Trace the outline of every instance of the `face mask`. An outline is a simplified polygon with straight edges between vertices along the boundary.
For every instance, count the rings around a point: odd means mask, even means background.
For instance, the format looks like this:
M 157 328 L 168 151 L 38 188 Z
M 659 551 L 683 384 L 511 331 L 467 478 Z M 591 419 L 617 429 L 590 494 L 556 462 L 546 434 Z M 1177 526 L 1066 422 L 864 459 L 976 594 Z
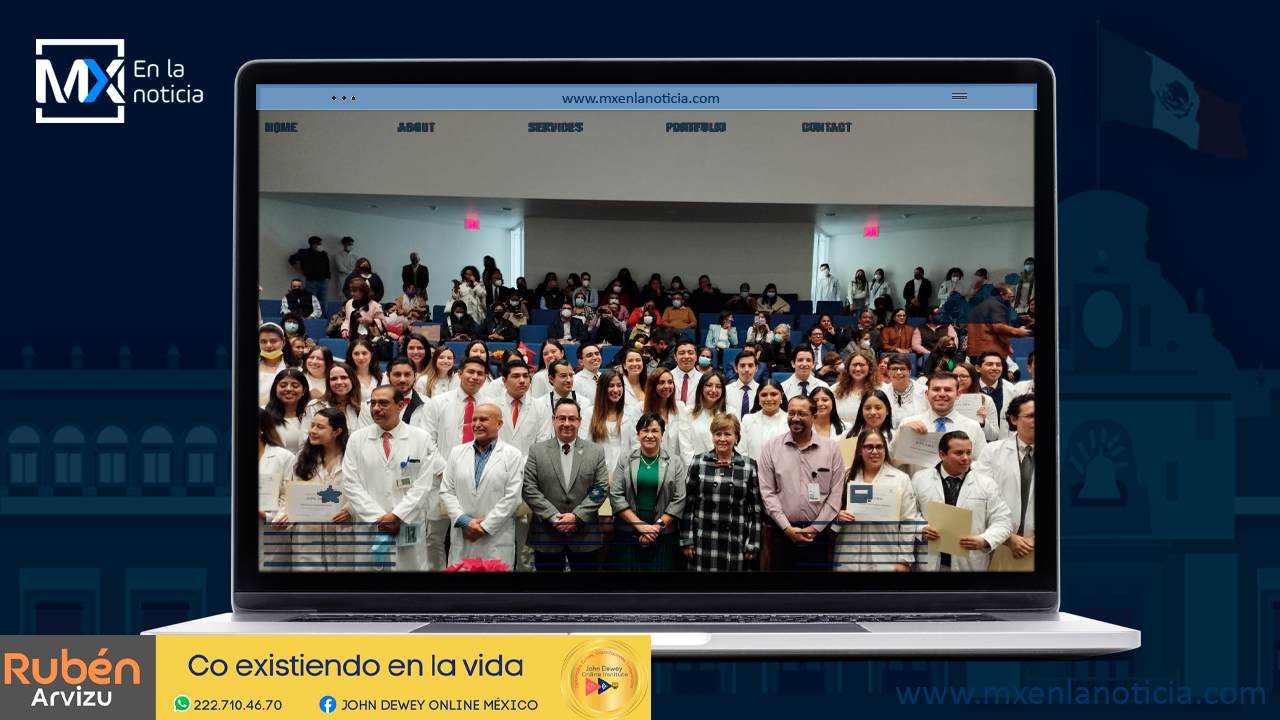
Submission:
M 829 278 L 830 276 L 830 271 L 826 269 L 825 269 L 821 271 L 821 275 L 825 278 Z
M 575 302 L 575 306 L 580 307 L 586 306 L 585 305 L 585 300 L 581 298 L 577 298 L 574 302 Z
M 413 297 L 416 295 L 416 291 L 412 289 L 410 289 L 405 291 L 406 296 L 409 297 Z
M 509 298 L 508 302 L 513 308 L 518 307 L 520 300 L 514 297 L 510 299 Z
M 299 295 L 303 292 L 303 288 L 291 288 L 290 293 L 293 295 Z
M 776 292 L 771 291 L 766 293 L 767 297 L 771 299 L 776 297 Z
M 278 351 L 271 352 L 261 351 L 260 354 L 261 357 L 267 359 L 276 359 L 281 358 L 283 354 L 283 350 L 276 350 Z
M 616 293 L 620 293 L 622 289 L 620 285 L 615 285 L 612 287 L 612 291 Z
M 492 282 L 493 285 L 500 288 L 503 287 L 503 280 L 499 278 L 500 279 L 494 279 Z
M 547 288 L 548 292 L 553 294 L 558 292 L 558 286 L 552 285 Z
M 590 279 L 588 278 L 584 278 L 581 282 L 582 287 L 587 288 L 591 287 L 590 286 Z
M 679 309 L 682 305 L 682 301 L 680 300 L 673 300 L 672 305 L 673 307 Z
M 462 312 L 454 312 L 453 314 L 455 318 L 461 319 L 464 315 L 466 313 Z
M 568 309 L 562 309 L 560 315 L 561 313 L 562 318 L 570 318 L 572 315 L 572 311 Z
M 297 332 L 298 328 L 299 328 L 298 324 L 293 322 L 289 322 L 284 324 L 285 329 L 289 332 Z
M 493 311 L 495 317 L 502 317 L 505 313 L 505 309 L 500 307 L 496 307 Z
M 709 367 L 711 364 L 711 359 L 706 357 L 699 357 L 697 364 L 702 367 Z
M 673 290 L 677 290 L 681 288 L 682 287 L 682 283 L 678 281 L 676 281 L 671 283 L 671 287 Z
M 740 297 L 745 300 L 748 296 L 748 292 L 746 291 L 740 291 Z
M 1024 271 L 1028 272 L 1032 272 L 1034 268 L 1034 265 L 1030 264 L 1025 264 L 1024 267 Z
M 359 267 L 359 271 L 363 273 L 367 273 L 371 271 L 371 266 L 366 265 Z
M 647 315 L 643 317 L 643 322 L 647 325 L 652 324 L 654 320 L 653 316 L 649 316 Z
M 870 348 L 871 344 L 870 340 L 864 340 L 860 345 L 864 348 Z
M 876 273 L 873 277 L 877 280 L 881 280 L 884 278 L 883 277 L 882 273 Z
M 781 343 L 783 339 L 781 334 L 774 334 L 773 337 L 774 342 L 776 342 Z
M 923 277 L 922 273 L 915 273 L 914 275 L 915 279 L 920 279 Z
M 950 279 L 954 282 L 958 282 L 961 278 L 961 277 L 957 275 L 953 275 Z

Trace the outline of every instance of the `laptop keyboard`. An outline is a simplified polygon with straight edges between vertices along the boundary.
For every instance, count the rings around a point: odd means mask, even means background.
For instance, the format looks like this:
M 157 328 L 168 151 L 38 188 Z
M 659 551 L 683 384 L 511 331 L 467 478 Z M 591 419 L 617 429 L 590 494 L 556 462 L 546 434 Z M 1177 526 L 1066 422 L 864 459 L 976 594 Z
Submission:
M 313 614 L 292 618 L 290 622 L 469 624 L 657 624 L 688 623 L 763 624 L 830 624 L 904 622 L 955 622 L 998 621 L 997 618 L 978 613 L 956 614 L 689 614 L 675 615 L 609 614 L 504 614 L 482 615 L 458 614 L 382 614 L 360 615 L 338 614 Z

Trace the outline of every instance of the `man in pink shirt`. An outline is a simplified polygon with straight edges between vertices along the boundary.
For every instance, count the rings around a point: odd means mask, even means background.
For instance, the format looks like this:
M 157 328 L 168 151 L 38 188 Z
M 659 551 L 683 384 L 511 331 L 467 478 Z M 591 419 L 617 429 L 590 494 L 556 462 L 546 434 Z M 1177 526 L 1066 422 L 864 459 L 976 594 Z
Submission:
M 836 442 L 811 432 L 817 403 L 810 397 L 796 396 L 787 405 L 789 432 L 765 443 L 759 466 L 760 490 L 766 513 L 764 545 L 767 553 L 762 569 L 773 570 L 829 571 L 834 567 L 833 556 L 838 529 L 834 522 L 843 505 L 845 468 L 841 452 Z

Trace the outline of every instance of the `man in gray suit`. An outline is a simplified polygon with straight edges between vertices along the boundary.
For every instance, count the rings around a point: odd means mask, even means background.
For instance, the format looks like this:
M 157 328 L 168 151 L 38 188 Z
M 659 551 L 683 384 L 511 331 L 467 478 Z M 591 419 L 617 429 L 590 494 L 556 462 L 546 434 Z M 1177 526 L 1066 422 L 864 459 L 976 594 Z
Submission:
M 568 398 L 557 401 L 552 418 L 556 437 L 531 445 L 524 473 L 523 499 L 530 507 L 535 519 L 530 529 L 529 542 L 534 555 L 534 570 L 542 572 L 563 571 L 567 564 L 573 571 L 596 570 L 598 565 L 596 555 L 602 543 L 597 513 L 608 493 L 608 470 L 604 450 L 600 445 L 578 438 L 582 413 L 576 401 Z

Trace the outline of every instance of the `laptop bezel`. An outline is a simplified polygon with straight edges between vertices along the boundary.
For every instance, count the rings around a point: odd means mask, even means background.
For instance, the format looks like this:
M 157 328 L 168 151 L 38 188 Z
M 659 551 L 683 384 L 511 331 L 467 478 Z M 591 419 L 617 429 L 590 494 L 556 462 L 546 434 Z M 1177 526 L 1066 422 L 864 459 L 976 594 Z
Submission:
M 321 573 L 259 572 L 256 493 L 247 490 L 256 480 L 256 420 L 248 409 L 257 407 L 258 211 L 259 126 L 255 92 L 259 84 L 561 84 L 612 85 L 631 83 L 702 84 L 889 84 L 902 83 L 968 85 L 994 83 L 1034 83 L 1037 88 L 1034 116 L 1034 221 L 1038 295 L 1051 301 L 1037 316 L 1037 338 L 1058 339 L 1056 309 L 1057 236 L 1055 80 L 1050 66 L 1036 59 L 870 59 L 716 60 L 423 60 L 401 61 L 255 61 L 242 67 L 236 79 L 234 200 L 234 265 L 232 469 L 232 514 L 232 602 L 237 611 L 410 612 L 875 612 L 949 612 L 973 610 L 1057 609 L 1059 593 L 1058 472 L 1058 406 L 1039 414 L 1036 477 L 1037 568 L 1032 573 L 808 573 L 802 574 L 720 573 L 404 573 L 386 572 Z M 1057 398 L 1057 346 L 1038 343 L 1037 396 Z M 364 591 L 349 590 L 347 581 L 377 580 Z

